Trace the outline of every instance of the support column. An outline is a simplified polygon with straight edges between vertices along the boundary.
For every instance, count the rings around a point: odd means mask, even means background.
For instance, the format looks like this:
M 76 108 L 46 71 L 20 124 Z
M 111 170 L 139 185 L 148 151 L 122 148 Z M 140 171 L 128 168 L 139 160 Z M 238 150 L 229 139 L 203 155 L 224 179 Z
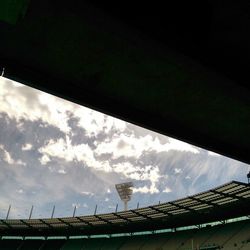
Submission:
M 11 207 L 11 205 L 9 205 L 8 211 L 6 217 L 6 221 L 8 218 L 10 213 Z
M 32 205 L 29 216 L 29 219 L 31 219 L 33 210 L 33 205 Z
M 73 217 L 75 217 L 76 210 L 76 206 L 75 205 L 73 213 Z
M 54 204 L 51 216 L 51 218 L 53 218 L 55 210 L 55 206 Z
M 127 211 L 128 209 L 128 201 L 126 199 L 124 202 L 124 211 Z

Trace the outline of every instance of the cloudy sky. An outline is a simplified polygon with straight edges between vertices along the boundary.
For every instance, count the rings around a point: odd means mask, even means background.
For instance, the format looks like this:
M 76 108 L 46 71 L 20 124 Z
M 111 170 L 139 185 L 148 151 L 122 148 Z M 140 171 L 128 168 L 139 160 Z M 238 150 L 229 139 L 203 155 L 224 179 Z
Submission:
M 76 215 L 93 214 L 96 203 L 98 207 L 98 213 L 113 212 L 118 202 L 118 211 L 123 208 L 115 189 L 114 185 L 122 182 L 133 181 L 135 186 L 132 200 L 129 204 L 129 208 L 135 208 L 139 202 L 140 207 L 172 200 L 196 193 L 233 180 L 246 181 L 246 174 L 250 170 L 248 165 L 162 135 L 139 127 L 67 101 L 9 80 L 0 76 L 0 187 L 1 191 L 0 204 L 0 217 L 5 218 L 10 203 L 11 205 L 10 218 L 27 218 L 32 205 L 34 205 L 32 217 L 50 217 L 53 206 L 56 205 L 55 216 L 71 216 L 75 205 L 77 208 Z

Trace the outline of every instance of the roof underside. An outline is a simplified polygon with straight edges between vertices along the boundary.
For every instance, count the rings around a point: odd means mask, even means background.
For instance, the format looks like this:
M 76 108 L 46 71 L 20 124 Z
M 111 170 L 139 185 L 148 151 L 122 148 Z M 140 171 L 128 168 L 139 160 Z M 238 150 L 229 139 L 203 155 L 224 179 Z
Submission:
M 233 181 L 224 185 L 199 194 L 174 201 L 160 204 L 138 209 L 115 213 L 103 214 L 75 217 L 44 219 L 16 219 L 0 220 L 0 235 L 14 235 L 23 236 L 30 235 L 34 236 L 71 235 L 89 235 L 123 233 L 152 230 L 174 228 L 183 226 L 194 225 L 227 219 L 236 217 L 249 215 L 250 195 L 250 185 L 248 184 Z
M 188 1 L 185 6 L 177 1 L 166 7 L 161 3 L 137 4 L 133 1 L 99 4 L 95 1 L 72 0 L 72 1 L 29 0 L 16 1 L 2 0 L 0 4 L 0 67 L 5 67 L 5 76 L 37 88 L 142 126 L 245 162 L 250 163 L 250 121 L 249 74 L 250 44 L 248 33 L 250 26 L 248 1 L 203 1 L 199 4 Z

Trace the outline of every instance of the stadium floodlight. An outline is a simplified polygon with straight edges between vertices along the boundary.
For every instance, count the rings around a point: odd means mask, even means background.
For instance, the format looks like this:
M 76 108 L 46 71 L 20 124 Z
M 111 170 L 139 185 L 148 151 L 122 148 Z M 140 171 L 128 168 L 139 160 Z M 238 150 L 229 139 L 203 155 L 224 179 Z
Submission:
M 118 193 L 121 199 L 124 203 L 124 211 L 127 211 L 128 201 L 132 200 L 131 199 L 132 193 L 133 193 L 132 186 L 133 188 L 133 184 L 132 182 L 128 182 L 126 183 L 116 184 L 115 186 Z

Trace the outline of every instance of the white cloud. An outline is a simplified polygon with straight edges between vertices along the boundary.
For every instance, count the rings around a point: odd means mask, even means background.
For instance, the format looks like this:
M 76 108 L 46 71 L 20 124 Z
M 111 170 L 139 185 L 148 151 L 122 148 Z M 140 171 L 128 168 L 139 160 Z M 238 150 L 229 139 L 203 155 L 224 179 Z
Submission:
M 40 154 L 41 152 L 46 157 L 44 162 L 42 156 L 41 161 L 46 163 L 47 158 L 56 157 L 61 158 L 68 162 L 71 162 L 76 161 L 84 163 L 87 167 L 90 167 L 107 172 L 109 172 L 112 170 L 108 162 L 109 161 L 98 161 L 96 160 L 92 149 L 86 144 L 72 145 L 71 141 L 68 136 L 66 136 L 66 140 L 62 139 L 62 138 L 58 140 L 50 140 L 46 146 L 39 149 Z
M 64 169 L 60 169 L 59 171 L 58 169 L 58 173 L 62 174 L 66 174 L 67 173 Z
M 23 189 L 20 189 L 16 191 L 19 193 L 20 194 L 24 193 Z
M 127 135 L 123 134 L 119 135 L 113 137 L 112 140 L 108 140 L 100 143 L 97 147 L 95 151 L 96 155 L 107 154 L 113 154 L 112 159 L 116 159 L 123 156 L 139 158 L 145 151 L 149 152 L 150 151 L 155 151 L 156 153 L 163 152 L 167 152 L 171 150 L 182 151 L 190 152 L 195 154 L 199 153 L 199 150 L 193 146 L 183 142 L 176 140 L 172 138 L 169 138 L 169 143 L 161 144 L 160 140 L 156 137 L 154 138 L 149 134 L 143 137 L 137 137 L 133 134 Z
M 20 160 L 15 161 L 15 164 L 20 165 L 26 166 L 26 163 L 19 159 Z
M 150 188 L 145 189 L 139 189 L 135 192 L 143 192 L 156 193 L 160 191 L 155 187 L 160 177 L 159 170 L 158 166 L 135 166 L 128 162 L 119 163 L 111 165 L 108 161 L 98 161 L 95 157 L 93 150 L 86 144 L 82 144 L 73 146 L 68 136 L 66 140 L 62 139 L 62 138 L 56 141 L 51 140 L 45 147 L 39 149 L 39 152 L 44 154 L 40 162 L 48 162 L 49 158 L 54 157 L 58 157 L 70 162 L 76 161 L 83 162 L 85 166 L 106 172 L 114 172 L 119 173 L 125 176 L 130 179 L 139 180 L 150 180 L 151 184 Z
M 196 154 L 200 153 L 199 152 L 199 151 L 196 147 L 184 142 L 171 138 L 169 138 L 169 143 L 167 143 L 168 145 L 167 144 L 168 151 L 171 150 L 173 150 L 185 152 L 190 152 Z
M 126 123 L 125 122 L 113 117 L 108 116 L 101 113 L 82 106 L 75 105 L 73 109 L 74 116 L 79 118 L 79 123 L 77 124 L 81 127 L 86 129 L 86 132 L 88 136 L 96 135 L 102 131 L 107 134 L 108 133 L 113 129 L 115 129 L 119 131 L 124 131 L 126 127 Z
M 18 160 L 14 160 L 9 152 L 5 149 L 3 145 L 0 145 L 0 149 L 2 150 L 4 155 L 3 158 L 4 161 L 11 165 L 21 165 L 25 166 L 27 164 L 25 163 L 19 159 Z
M 128 177 L 133 174 L 135 174 L 139 172 L 141 168 L 138 166 L 132 165 L 132 164 L 128 162 L 124 162 L 122 163 L 118 163 L 113 165 L 113 170 L 118 173 L 122 173 L 127 177 Z M 140 176 L 133 178 L 134 179 L 138 179 L 139 181 L 140 177 Z
M 213 156 L 218 156 L 216 157 L 222 156 L 220 154 L 210 151 L 208 151 L 208 155 Z
M 145 186 L 137 188 L 134 188 L 133 191 L 135 193 L 148 193 L 152 194 L 155 193 L 159 193 L 159 190 L 156 188 L 155 184 L 151 184 L 151 186 L 149 187 Z
M 116 129 L 122 132 L 126 127 L 126 123 L 118 119 L 105 115 L 101 113 L 54 96 L 50 94 L 40 91 L 13 81 L 0 77 L 0 112 L 8 112 L 8 115 L 19 120 L 23 118 L 27 120 L 35 121 L 40 119 L 44 122 L 57 127 L 62 131 L 66 133 L 72 132 L 68 124 L 69 115 L 68 111 L 72 112 L 76 118 L 80 119 L 78 125 L 86 130 L 88 136 L 92 135 L 96 135 L 103 130 L 106 134 L 112 129 Z M 20 129 L 24 129 L 21 126 Z
M 157 193 L 160 191 L 156 188 L 156 184 L 158 183 L 160 177 L 159 170 L 158 166 L 150 166 L 152 165 L 144 166 L 135 166 L 128 162 L 123 162 L 125 163 L 119 163 L 115 165 L 113 165 L 113 171 L 118 173 L 122 173 L 124 175 L 129 179 L 140 180 L 147 181 L 148 179 L 151 183 L 151 185 L 149 188 L 145 186 L 146 187 L 140 188 L 133 188 L 134 192 L 151 193 Z
M 9 164 L 12 164 L 10 165 L 14 164 L 15 161 L 13 160 L 9 152 L 6 150 L 5 149 L 3 145 L 0 145 L 0 148 L 3 152 L 4 153 L 3 160 Z
M 86 191 L 82 191 L 81 194 L 89 196 L 93 196 L 94 194 L 94 193 Z
M 51 161 L 49 157 L 47 157 L 49 156 L 45 154 L 40 158 L 39 159 L 39 160 L 42 165 L 46 165 L 47 163 Z
M 72 203 L 72 207 L 76 207 L 77 210 L 80 206 L 81 208 L 81 204 L 79 203 Z
M 153 166 L 149 165 L 140 169 L 140 171 L 138 174 L 139 178 L 136 179 L 139 180 L 149 180 L 151 183 L 150 187 L 144 186 L 145 187 L 134 188 L 133 190 L 136 194 L 136 192 L 145 193 L 151 193 L 151 194 L 155 193 L 159 193 L 159 189 L 156 186 L 161 176 L 159 173 L 159 167 L 157 166 Z M 132 174 L 131 176 L 133 177 L 134 175 Z M 140 176 L 139 174 L 140 172 Z
M 183 170 L 179 168 L 174 168 L 174 170 L 175 174 L 179 174 L 183 172 Z
M 74 114 L 74 117 L 79 119 L 78 126 L 84 128 L 86 131 L 87 136 L 96 136 L 99 132 L 109 133 L 112 129 L 116 129 L 122 132 L 126 127 L 126 123 L 118 119 L 103 114 L 99 112 L 77 104 L 68 101 L 60 98 L 55 97 L 49 94 L 41 92 L 39 95 L 39 100 L 40 104 L 47 107 L 50 113 L 50 120 L 47 122 L 50 124 L 54 124 L 58 127 L 63 131 L 67 133 L 69 132 L 73 132 L 67 123 L 69 117 L 68 110 Z
M 32 149 L 32 145 L 28 143 L 22 146 L 22 150 L 25 151 Z
M 72 145 L 70 138 L 67 135 L 65 141 L 62 137 L 58 140 L 50 140 L 46 146 L 38 150 L 44 155 L 40 160 L 43 165 L 53 157 L 61 158 L 68 162 L 72 162 L 76 161 L 81 162 L 85 165 L 84 166 L 106 172 L 112 172 L 119 173 L 130 179 L 139 180 L 147 180 L 151 181 L 152 185 L 148 192 L 159 192 L 155 185 L 158 181 L 160 177 L 159 172 L 159 168 L 156 166 L 139 166 L 133 165 L 128 162 L 124 162 L 111 165 L 109 161 L 105 161 L 97 160 L 94 151 L 86 144 Z
M 165 193 L 169 193 L 173 191 L 168 187 L 167 187 L 162 191 Z
M 52 102 L 54 97 L 37 90 L 17 83 L 4 78 L 0 78 L 0 112 L 6 112 L 7 110 L 9 116 L 18 120 L 24 118 L 24 119 L 33 121 L 41 119 L 46 122 L 59 128 L 63 131 L 67 132 L 68 130 L 67 120 L 64 112 L 58 112 L 61 110 L 56 110 L 52 105 L 57 104 L 56 107 L 62 102 L 61 99 L 57 98 L 57 101 Z M 44 96 L 48 97 L 46 103 Z

